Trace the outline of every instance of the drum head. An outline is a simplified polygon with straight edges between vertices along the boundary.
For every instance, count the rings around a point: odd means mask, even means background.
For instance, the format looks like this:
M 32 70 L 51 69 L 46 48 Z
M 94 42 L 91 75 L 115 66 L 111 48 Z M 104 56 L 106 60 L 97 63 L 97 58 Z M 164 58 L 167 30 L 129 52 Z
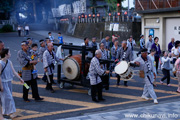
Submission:
M 128 63 L 125 61 L 120 61 L 120 62 L 116 64 L 115 69 L 114 69 L 116 74 L 122 74 L 126 72 L 128 68 Z
M 79 77 L 80 73 L 79 74 L 80 69 L 79 65 L 76 60 L 73 59 L 73 58 L 69 58 L 65 60 L 62 66 L 62 69 L 64 74 L 67 79 L 73 80 Z

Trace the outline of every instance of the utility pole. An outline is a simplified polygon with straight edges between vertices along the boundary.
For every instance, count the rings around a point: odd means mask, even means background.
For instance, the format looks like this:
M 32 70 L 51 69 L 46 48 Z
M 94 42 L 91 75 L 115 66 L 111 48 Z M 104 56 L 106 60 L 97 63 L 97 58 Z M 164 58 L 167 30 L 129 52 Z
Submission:
M 37 22 L 37 18 L 36 9 L 36 5 L 35 0 L 33 0 L 33 6 L 34 16 L 35 22 Z
M 129 7 L 130 3 L 129 5 L 129 0 L 128 1 L 128 18 L 129 16 Z
M 39 2 L 39 0 L 34 0 L 30 1 L 32 0 L 28 0 L 26 1 L 33 4 L 33 13 L 35 14 L 33 14 L 35 22 L 37 22 L 37 18 L 36 7 L 36 2 Z

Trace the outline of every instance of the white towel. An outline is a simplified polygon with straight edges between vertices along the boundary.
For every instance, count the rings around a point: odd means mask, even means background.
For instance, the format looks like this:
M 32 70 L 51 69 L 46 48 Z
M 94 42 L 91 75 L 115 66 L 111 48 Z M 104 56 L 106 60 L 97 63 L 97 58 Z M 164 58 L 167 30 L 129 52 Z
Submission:
M 64 56 L 63 54 L 62 56 L 62 48 L 61 50 L 62 45 L 60 45 L 57 49 L 56 55 L 58 58 L 62 58 L 63 60 Z M 63 61 L 61 61 L 57 64 L 63 64 Z

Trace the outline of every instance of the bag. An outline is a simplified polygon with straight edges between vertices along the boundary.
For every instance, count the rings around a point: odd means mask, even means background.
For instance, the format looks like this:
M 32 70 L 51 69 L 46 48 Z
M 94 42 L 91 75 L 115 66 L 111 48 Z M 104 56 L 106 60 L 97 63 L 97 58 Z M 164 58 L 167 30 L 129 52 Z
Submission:
M 7 65 L 8 61 L 8 59 L 4 67 L 1 72 L 1 74 L 2 74 Z
M 139 71 L 139 75 L 141 78 L 145 78 L 145 75 L 143 70 L 141 70 Z
M 172 71 L 175 76 L 176 74 L 176 68 L 174 66 Z

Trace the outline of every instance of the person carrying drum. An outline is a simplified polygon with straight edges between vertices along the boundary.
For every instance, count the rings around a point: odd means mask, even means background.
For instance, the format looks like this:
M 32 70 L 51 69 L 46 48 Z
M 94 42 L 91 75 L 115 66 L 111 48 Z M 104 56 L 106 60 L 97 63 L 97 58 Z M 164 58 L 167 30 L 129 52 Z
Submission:
M 55 92 L 52 87 L 53 79 L 53 75 L 55 66 L 54 65 L 56 60 L 58 62 L 63 59 L 60 58 L 59 60 L 58 56 L 57 58 L 55 52 L 53 50 L 53 45 L 52 43 L 48 43 L 47 45 L 47 49 L 43 54 L 43 64 L 44 70 L 46 73 L 47 79 L 48 79 L 47 81 L 46 90 L 50 90 L 52 94 L 53 93 Z
M 125 41 L 122 41 L 122 46 L 119 50 L 117 54 L 115 62 L 120 61 L 125 61 L 129 62 L 133 60 L 133 56 L 131 48 L 127 47 L 127 41 L 123 40 Z M 120 77 L 121 76 L 117 75 L 117 85 L 119 85 L 120 81 Z M 126 86 L 127 88 L 128 84 L 127 86 L 127 81 L 124 81 L 124 86 Z
M 92 101 L 97 102 L 106 100 L 104 98 L 103 100 L 102 93 L 102 81 L 100 76 L 102 76 L 106 74 L 109 74 L 109 71 L 105 70 L 102 69 L 100 64 L 99 59 L 101 58 L 102 54 L 100 50 L 96 50 L 95 53 L 95 57 L 93 57 L 90 63 L 89 71 L 89 75 L 91 87 L 91 93 Z M 96 99 L 96 95 L 98 92 L 98 100 Z
M 149 100 L 148 96 L 150 95 L 154 101 L 155 104 L 158 104 L 156 93 L 155 93 L 153 85 L 154 78 L 156 78 L 155 69 L 152 63 L 152 61 L 150 57 L 148 55 L 147 49 L 142 49 L 141 53 L 141 57 L 138 57 L 133 61 L 130 63 L 134 63 L 140 67 L 140 71 L 139 74 L 141 78 L 144 78 L 145 83 L 143 93 L 141 97 L 142 98 L 146 100 Z

